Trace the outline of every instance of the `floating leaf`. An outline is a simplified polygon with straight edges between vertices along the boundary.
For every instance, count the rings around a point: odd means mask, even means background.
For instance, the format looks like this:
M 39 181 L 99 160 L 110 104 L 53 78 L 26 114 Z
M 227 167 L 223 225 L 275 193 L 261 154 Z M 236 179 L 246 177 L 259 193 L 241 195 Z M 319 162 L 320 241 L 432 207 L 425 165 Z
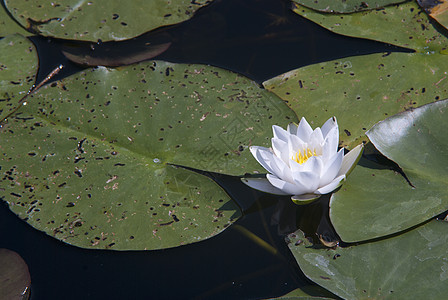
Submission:
M 162 62 L 148 62 L 113 70 L 101 67 L 83 72 L 42 88 L 0 132 L 1 169 L 4 174 L 4 187 L 0 194 L 9 204 L 11 209 L 33 226 L 70 244 L 91 248 L 134 249 L 156 249 L 176 246 L 205 239 L 219 233 L 240 216 L 240 211 L 218 185 L 208 178 L 190 171 L 168 165 L 174 164 L 236 175 L 263 171 L 248 150 L 249 144 L 269 145 L 272 124 L 285 124 L 298 119 L 281 99 L 257 86 L 254 82 L 228 71 L 200 65 L 179 65 Z
M 448 126 L 448 99 L 407 111 L 389 118 L 375 125 L 367 134 L 370 139 L 377 149 L 390 159 L 394 161 L 402 168 L 410 183 L 400 174 L 387 169 L 381 169 L 377 166 L 356 166 L 350 178 L 337 193 L 333 194 L 330 203 L 330 218 L 337 232 L 343 241 L 350 242 L 370 239 L 398 232 L 421 223 L 438 214 L 448 209 L 448 192 L 447 188 L 448 176 L 448 132 L 442 129 Z
M 400 3 L 407 0 L 376 0 L 372 1 L 350 0 L 292 0 L 296 3 L 323 12 L 348 13 L 363 10 L 372 9 L 376 9 L 381 8 L 388 5 Z
M 443 26 L 448 29 L 448 4 L 446 1 L 424 0 L 417 0 L 418 4 L 433 18 Z
M 294 290 L 285 295 L 278 297 L 268 299 L 272 300 L 322 300 L 337 299 L 337 297 L 332 294 L 319 286 L 315 285 L 311 285 L 300 288 Z
M 326 14 L 317 12 L 302 6 L 295 7 L 294 12 L 336 33 L 354 37 L 366 38 L 416 50 L 423 53 L 429 53 L 443 51 L 448 45 L 448 40 L 432 25 L 431 21 L 426 14 L 422 13 L 420 8 L 413 0 L 399 5 L 389 6 L 380 10 L 373 10 L 366 12 L 362 12 L 345 15 L 331 14 Z
M 34 84 L 38 68 L 38 59 L 36 50 L 34 46 L 29 40 L 18 34 L 10 35 L 0 40 L 0 51 L 1 55 L 0 68 L 0 120 L 7 116 L 9 112 L 17 107 L 19 101 L 30 89 Z
M 391 53 L 393 54 L 377 54 L 347 58 L 308 66 L 294 70 L 269 80 L 263 83 L 266 88 L 285 100 L 290 107 L 313 124 L 321 124 L 332 116 L 337 116 L 340 130 L 340 142 L 343 146 L 354 147 L 362 141 L 366 141 L 365 131 L 382 119 L 408 109 L 448 97 L 448 83 L 446 71 L 448 67 L 448 61 L 444 55 L 436 54 L 431 55 L 421 54 Z
M 16 252 L 6 249 L 0 247 L 0 299 L 17 300 L 28 299 L 29 291 L 31 280 L 27 264 L 25 262 Z
M 9 16 L 7 11 L 2 4 L 0 7 L 0 37 L 3 37 L 8 35 L 18 33 L 26 36 L 31 34 L 27 31 L 21 26 L 13 19 Z
M 288 235 L 288 245 L 301 269 L 311 280 L 344 299 L 425 299 L 429 297 L 433 299 L 444 299 L 448 292 L 448 223 L 440 221 L 432 221 L 425 225 L 399 236 L 375 242 L 344 248 L 337 247 L 333 249 L 315 247 L 306 239 L 301 231 Z
M 209 0 L 188 1 L 178 0 L 154 0 L 150 1 L 138 0 L 127 2 L 125 6 L 121 0 L 105 0 L 89 1 L 69 0 L 59 3 L 46 0 L 29 1 L 25 0 L 5 0 L 6 7 L 14 18 L 23 26 L 31 31 L 47 36 L 68 39 L 96 41 L 100 40 L 104 41 L 129 39 L 159 27 L 181 22 L 190 18 L 196 10 L 208 4 Z

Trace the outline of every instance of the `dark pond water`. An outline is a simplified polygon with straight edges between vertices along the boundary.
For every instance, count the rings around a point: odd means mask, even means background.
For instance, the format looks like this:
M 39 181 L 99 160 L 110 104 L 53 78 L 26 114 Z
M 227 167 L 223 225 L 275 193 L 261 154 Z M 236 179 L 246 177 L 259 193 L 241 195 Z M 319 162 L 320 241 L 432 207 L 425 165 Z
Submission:
M 32 228 L 12 214 L 3 202 L 0 206 L 0 248 L 7 248 L 18 252 L 28 264 L 32 278 L 31 299 L 252 299 L 256 299 L 280 296 L 300 287 L 308 287 L 311 293 L 318 295 L 319 291 L 303 275 L 283 240 L 283 236 L 299 226 L 312 235 L 318 230 L 324 234 L 328 228 L 322 223 L 318 228 L 325 201 L 301 209 L 294 205 L 286 198 L 277 198 L 250 190 L 240 183 L 237 178 L 220 177 L 215 179 L 231 194 L 246 214 L 222 234 L 203 242 L 172 249 L 153 251 L 128 251 L 123 252 L 86 250 L 64 244 Z M 403 50 L 382 43 L 336 35 L 294 14 L 288 1 L 274 0 L 221 0 L 199 11 L 191 21 L 164 29 L 173 42 L 169 50 L 155 58 L 173 62 L 202 63 L 214 65 L 241 73 L 260 83 L 278 74 L 306 65 L 338 58 L 379 52 Z M 67 66 L 58 76 L 63 77 L 79 71 L 80 67 L 66 61 L 60 53 L 60 47 L 65 43 L 34 37 L 41 61 L 40 78 L 62 62 Z M 147 37 L 143 36 L 131 42 L 105 43 L 97 46 L 97 53 L 126 53 L 132 54 L 132 45 L 142 41 Z M 79 51 L 91 51 L 88 45 L 79 44 Z M 269 247 L 259 242 L 260 238 L 268 243 Z

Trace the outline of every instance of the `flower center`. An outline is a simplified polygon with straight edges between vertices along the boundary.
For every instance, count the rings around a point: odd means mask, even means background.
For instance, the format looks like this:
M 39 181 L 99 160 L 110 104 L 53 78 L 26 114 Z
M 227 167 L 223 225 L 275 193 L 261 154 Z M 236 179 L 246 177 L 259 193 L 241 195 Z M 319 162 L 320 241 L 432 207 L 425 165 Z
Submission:
M 306 148 L 306 149 L 302 151 L 300 150 L 293 155 L 292 160 L 296 161 L 297 163 L 302 164 L 306 162 L 309 158 L 313 156 L 317 156 L 316 150 L 312 151 L 308 148 Z

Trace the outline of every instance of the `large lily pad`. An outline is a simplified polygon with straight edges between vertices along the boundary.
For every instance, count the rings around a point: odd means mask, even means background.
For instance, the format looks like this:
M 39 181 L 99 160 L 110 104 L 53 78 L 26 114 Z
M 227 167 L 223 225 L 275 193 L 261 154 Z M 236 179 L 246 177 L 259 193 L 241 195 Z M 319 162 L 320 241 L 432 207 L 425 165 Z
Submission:
M 362 141 L 366 141 L 365 131 L 382 119 L 408 109 L 448 97 L 448 84 L 446 72 L 448 68 L 448 61 L 444 55 L 437 54 L 429 55 L 417 53 L 408 54 L 404 53 L 394 53 L 390 54 L 377 54 L 346 58 L 303 67 L 278 76 L 263 83 L 266 88 L 285 100 L 292 109 L 312 123 L 321 124 L 331 116 L 336 116 L 339 124 L 341 145 L 351 148 Z
M 240 216 L 240 211 L 218 185 L 206 177 L 184 169 L 175 168 L 168 164 L 174 164 L 237 175 L 263 171 L 247 149 L 250 144 L 269 145 L 272 124 L 286 124 L 297 119 L 294 113 L 276 96 L 258 87 L 254 82 L 228 71 L 200 65 L 179 65 L 162 62 L 147 62 L 118 69 L 96 68 L 70 77 L 42 88 L 0 132 L 1 167 L 4 184 L 0 194 L 9 204 L 11 209 L 30 224 L 65 242 L 82 247 L 122 249 L 156 249 L 176 246 L 205 239 L 219 233 Z
M 0 247 L 0 269 L 2 270 L 0 273 L 0 299 L 17 300 L 21 300 L 28 299 L 31 280 L 27 264 L 16 252 L 6 249 Z
M 443 51 L 448 45 L 448 40 L 434 27 L 426 14 L 422 13 L 420 8 L 413 0 L 399 5 L 389 6 L 380 10 L 374 10 L 344 15 L 336 15 L 320 13 L 302 6 L 295 7 L 294 12 L 336 33 L 354 37 L 366 38 L 416 50 L 423 53 L 429 53 Z
M 298 231 L 288 236 L 288 245 L 300 267 L 307 277 L 344 299 L 445 299 L 448 291 L 448 223 L 440 221 L 431 221 L 430 223 L 396 237 L 366 244 L 344 248 L 339 247 L 332 249 L 315 247 L 305 238 L 302 232 Z
M 24 27 L 34 32 L 47 36 L 69 39 L 95 41 L 100 40 L 104 41 L 128 39 L 159 27 L 181 22 L 190 18 L 195 11 L 209 3 L 209 0 L 190 1 L 176 0 L 153 0 L 149 1 L 141 0 L 135 0 L 129 1 L 124 5 L 123 1 L 117 0 L 97 0 L 89 1 L 67 0 L 62 3 L 45 0 L 30 1 L 26 0 L 5 0 L 6 7 L 14 18 Z
M 379 237 L 401 231 L 421 223 L 438 214 L 448 209 L 448 192 L 447 188 L 448 176 L 448 132 L 443 129 L 448 127 L 448 99 L 423 106 L 391 117 L 377 124 L 367 133 L 370 139 L 377 149 L 390 159 L 396 162 L 402 168 L 410 183 L 400 174 L 387 169 L 381 169 L 377 166 L 356 166 L 351 177 L 338 192 L 332 195 L 330 202 L 330 218 L 337 232 L 344 241 L 351 242 Z
M 359 11 L 364 10 L 376 9 L 381 8 L 385 6 L 398 3 L 404 2 L 407 0 L 376 0 L 372 1 L 350 0 L 292 0 L 301 5 L 303 5 L 318 11 L 336 13 L 347 13 Z
M 3 120 L 12 110 L 16 108 L 20 100 L 30 89 L 34 84 L 38 68 L 38 59 L 36 50 L 33 44 L 27 39 L 18 34 L 14 34 L 6 37 L 0 40 L 0 51 L 1 55 L 0 66 L 0 120 Z

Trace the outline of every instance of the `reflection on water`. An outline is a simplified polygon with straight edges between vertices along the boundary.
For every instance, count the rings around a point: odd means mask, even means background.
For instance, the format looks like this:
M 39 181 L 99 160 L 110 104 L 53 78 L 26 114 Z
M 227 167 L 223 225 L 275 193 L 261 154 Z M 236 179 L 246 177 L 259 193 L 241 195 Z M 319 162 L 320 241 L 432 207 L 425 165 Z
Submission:
M 284 198 L 279 202 L 271 197 L 262 196 L 246 188 L 244 199 L 256 200 L 253 205 L 263 210 L 248 213 L 228 229 L 219 235 L 206 241 L 171 249 L 152 251 L 125 251 L 121 252 L 92 250 L 86 250 L 67 245 L 33 229 L 13 215 L 4 204 L 0 209 L 0 247 L 6 247 L 20 253 L 29 266 L 32 278 L 32 299 L 135 299 L 146 296 L 150 298 L 165 299 L 179 298 L 184 299 L 242 299 L 278 296 L 298 287 L 311 285 L 302 274 L 283 240 L 283 235 L 278 233 L 283 230 L 285 226 L 274 223 L 278 214 L 287 214 L 287 210 L 279 211 L 277 203 L 290 203 Z
M 270 196 L 250 189 L 240 182 L 238 178 L 226 176 L 214 177 L 233 198 L 246 214 L 223 233 L 206 241 L 172 249 L 153 251 L 126 251 L 122 252 L 91 250 L 86 250 L 67 245 L 33 229 L 10 212 L 6 205 L 0 205 L 0 248 L 8 248 L 19 253 L 29 265 L 32 279 L 32 299 L 138 299 L 142 298 L 165 299 L 242 299 L 265 298 L 279 296 L 299 287 L 312 286 L 311 282 L 304 277 L 284 242 L 284 236 L 300 227 L 314 241 L 322 240 L 331 244 L 338 240 L 326 217 L 328 213 L 328 197 L 322 197 L 318 202 L 302 207 L 296 206 L 286 197 Z M 170 46 L 167 50 L 155 58 L 174 62 L 210 64 L 239 72 L 259 82 L 292 69 L 306 65 L 337 58 L 386 51 L 402 51 L 403 49 L 372 41 L 344 37 L 331 33 L 291 12 L 289 1 L 266 0 L 262 1 L 218 0 L 207 8 L 201 9 L 193 19 L 182 24 L 156 30 Z M 33 37 L 33 41 L 37 46 L 40 58 L 40 80 L 61 63 L 65 66 L 56 79 L 60 79 L 83 69 L 65 58 L 61 51 L 62 47 L 79 55 L 104 57 L 113 62 L 125 56 L 141 59 L 141 49 L 137 46 L 155 38 L 153 34 L 146 34 L 133 40 L 116 43 L 101 43 L 92 48 L 89 43 L 78 43 Z

